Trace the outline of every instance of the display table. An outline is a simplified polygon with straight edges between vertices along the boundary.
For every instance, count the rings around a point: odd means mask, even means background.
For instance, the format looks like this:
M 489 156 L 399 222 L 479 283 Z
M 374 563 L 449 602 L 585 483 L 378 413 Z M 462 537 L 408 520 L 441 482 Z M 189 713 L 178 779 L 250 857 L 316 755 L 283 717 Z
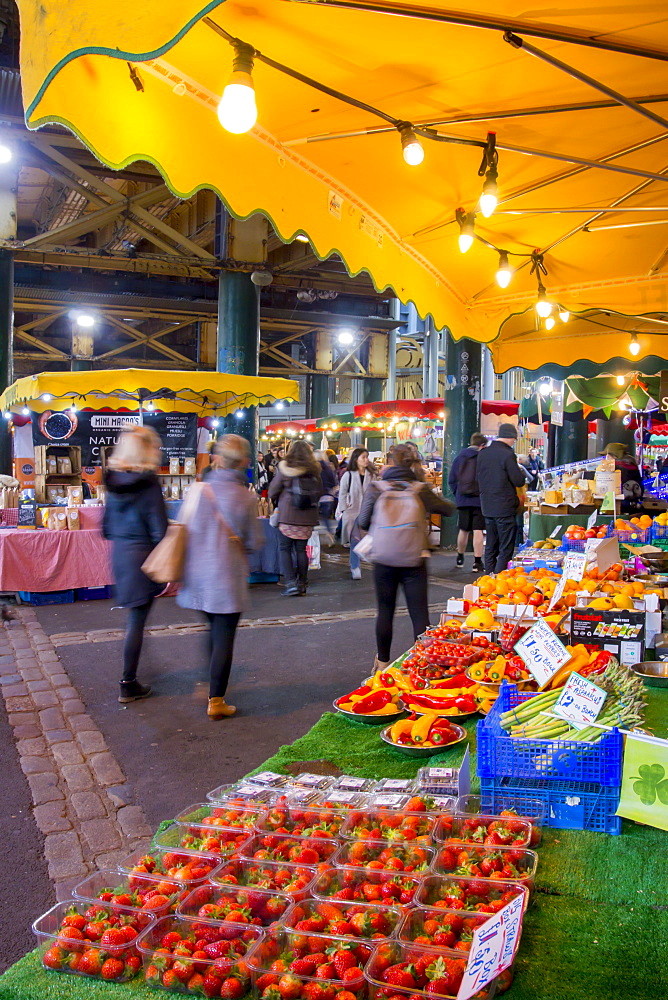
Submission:
M 46 529 L 3 529 L 0 533 L 0 590 L 6 592 L 29 591 L 39 593 L 82 588 L 93 588 L 105 586 L 112 582 L 109 543 L 103 539 L 99 529 L 88 529 L 55 531 Z
M 560 524 L 563 530 L 559 533 L 559 537 L 564 534 L 569 525 L 574 524 L 586 527 L 590 515 L 576 514 L 569 513 L 565 514 L 537 514 L 532 512 L 530 516 L 529 531 L 529 540 L 536 541 L 548 538 Z M 597 525 L 609 523 L 612 519 L 612 515 L 603 515 L 599 514 L 596 521 Z

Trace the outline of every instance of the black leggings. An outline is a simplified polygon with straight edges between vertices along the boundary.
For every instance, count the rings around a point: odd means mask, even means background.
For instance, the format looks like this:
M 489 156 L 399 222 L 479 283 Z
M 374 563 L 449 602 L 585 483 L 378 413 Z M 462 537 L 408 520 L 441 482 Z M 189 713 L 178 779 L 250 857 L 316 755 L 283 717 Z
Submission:
M 204 612 L 210 626 L 208 647 L 209 659 L 210 685 L 209 698 L 224 697 L 228 686 L 232 663 L 235 635 L 240 618 L 240 613 L 212 613 Z
M 127 683 L 134 681 L 136 677 L 137 669 L 142 647 L 145 627 L 147 618 L 153 603 L 153 598 L 146 603 L 129 609 L 123 653 L 123 671 L 122 682 Z
M 296 558 L 297 574 L 296 572 L 297 581 L 303 584 L 307 583 L 308 559 L 306 548 L 308 539 L 293 539 L 279 532 L 280 566 L 284 584 L 288 585 L 295 580 L 295 573 L 293 559 L 293 552 Z
M 393 621 L 398 590 L 400 585 L 403 589 L 407 606 L 412 622 L 415 639 L 429 627 L 427 572 L 426 561 L 424 561 L 417 567 L 393 567 L 376 563 L 373 567 L 378 609 L 376 625 L 377 657 L 382 662 L 389 662 L 393 631 Z

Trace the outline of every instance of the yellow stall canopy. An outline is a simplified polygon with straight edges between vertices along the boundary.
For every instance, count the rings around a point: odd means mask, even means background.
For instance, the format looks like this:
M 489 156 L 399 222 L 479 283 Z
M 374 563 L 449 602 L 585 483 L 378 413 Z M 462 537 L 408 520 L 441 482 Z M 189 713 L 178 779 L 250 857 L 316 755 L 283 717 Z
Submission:
M 86 408 L 98 410 L 103 408 L 137 410 L 142 406 L 169 412 L 195 412 L 201 416 L 222 416 L 237 409 L 282 400 L 298 401 L 299 395 L 298 383 L 289 379 L 245 376 L 224 373 L 133 369 L 35 374 L 19 379 L 7 388 L 0 398 L 0 410 L 18 412 L 25 407 L 36 412 L 67 409 L 73 405 L 78 409 Z
M 214 188 L 237 218 L 264 211 L 283 240 L 305 232 L 320 259 L 339 252 L 351 274 L 367 269 L 378 289 L 389 289 L 459 337 L 493 342 L 507 317 L 533 307 L 542 284 L 548 300 L 564 312 L 613 308 L 628 315 L 668 311 L 668 16 L 665 4 L 635 0 L 611 6 L 601 0 L 562 7 L 540 0 L 528 7 L 517 0 L 486 0 L 477 7 L 452 7 L 441 0 L 318 0 L 136 0 L 131 6 L 100 0 L 20 0 L 23 91 L 29 127 L 58 122 L 70 128 L 106 163 L 119 169 L 138 159 L 154 162 L 175 194 L 185 198 L 201 187 Z M 252 71 L 258 111 L 256 126 L 243 135 L 223 129 L 216 112 L 237 55 L 236 70 Z M 479 201 L 484 185 L 489 196 L 497 184 L 497 209 L 487 218 Z M 504 251 L 513 278 L 504 290 L 495 281 Z M 537 338 L 526 366 L 533 369 L 548 350 Z M 648 334 L 641 351 L 660 356 L 664 347 Z M 459 236 L 471 247 L 461 254 Z

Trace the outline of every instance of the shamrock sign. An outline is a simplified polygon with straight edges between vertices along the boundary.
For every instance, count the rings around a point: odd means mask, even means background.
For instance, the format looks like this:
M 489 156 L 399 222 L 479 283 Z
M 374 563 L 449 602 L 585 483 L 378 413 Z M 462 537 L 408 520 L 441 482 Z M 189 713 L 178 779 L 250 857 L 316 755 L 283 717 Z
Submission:
M 665 777 L 666 772 L 664 767 L 658 763 L 641 765 L 638 769 L 638 775 L 629 779 L 634 782 L 633 791 L 639 798 L 643 805 L 652 806 L 658 797 L 660 803 L 668 806 L 668 781 Z
M 657 738 L 645 738 L 628 735 L 625 741 L 624 762 L 620 800 L 616 815 L 664 830 L 668 830 L 668 741 Z

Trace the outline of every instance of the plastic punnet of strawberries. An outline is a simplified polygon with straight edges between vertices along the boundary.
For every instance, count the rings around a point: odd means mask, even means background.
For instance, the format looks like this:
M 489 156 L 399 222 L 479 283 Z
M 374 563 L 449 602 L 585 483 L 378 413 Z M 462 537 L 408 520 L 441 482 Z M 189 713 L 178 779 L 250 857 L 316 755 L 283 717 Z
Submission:
M 285 925 L 302 934 L 327 934 L 354 939 L 359 938 L 378 940 L 390 937 L 401 919 L 403 913 L 399 908 L 366 903 L 328 902 L 312 899 L 295 905 L 285 920 Z
M 338 847 L 338 843 L 333 840 L 315 837 L 307 838 L 300 838 L 284 834 L 273 833 L 271 834 L 258 834 L 251 842 L 244 846 L 244 856 L 248 856 L 254 859 L 266 860 L 287 861 L 303 865 L 315 866 L 329 858 Z
M 370 871 L 362 869 L 340 867 L 326 870 L 318 879 L 311 890 L 314 896 L 325 899 L 360 902 L 408 905 L 412 902 L 420 882 L 419 877 L 394 873 L 389 871 L 377 870 Z
M 493 914 L 497 912 L 520 894 L 528 901 L 528 891 L 524 886 L 513 883 L 470 878 L 459 878 L 452 876 L 430 876 L 424 879 L 416 895 L 415 901 L 419 906 Z
M 266 810 L 257 825 L 258 830 L 264 830 L 283 833 L 287 833 L 302 837 L 316 837 L 331 838 L 336 836 L 348 817 L 346 812 L 329 809 L 289 807 L 276 805 Z
M 367 969 L 367 974 L 378 986 L 375 996 L 390 1000 L 395 997 L 402 1000 L 416 992 L 445 997 L 455 997 L 463 980 L 467 958 L 454 951 L 443 950 L 439 953 L 434 950 L 428 951 L 397 943 L 388 943 L 377 948 Z
M 132 876 L 128 881 L 129 886 L 133 886 L 132 875 L 162 875 L 175 881 L 186 883 L 194 883 L 205 880 L 220 864 L 220 858 L 209 855 L 180 854 L 176 852 L 166 852 L 156 851 L 149 854 L 141 854 L 137 851 L 120 863 L 119 870 L 127 872 Z
M 255 928 L 223 923 L 217 924 L 207 921 L 192 921 L 182 917 L 161 919 L 142 939 L 139 946 L 144 962 L 144 973 L 147 984 L 207 997 L 222 997 L 228 1000 L 238 1000 L 248 991 L 249 973 L 245 958 L 249 949 L 257 940 L 260 932 Z
M 453 949 L 467 954 L 470 950 L 474 931 L 489 919 L 488 914 L 432 908 L 422 908 L 418 910 L 411 910 L 401 927 L 398 936 L 399 940 L 422 946 Z
M 281 892 L 299 898 L 305 896 L 305 889 L 313 879 L 315 868 L 282 862 L 255 862 L 249 861 L 232 861 L 217 873 L 213 879 L 214 884 L 252 886 L 263 889 Z
M 292 904 L 293 900 L 288 895 L 260 889 L 234 886 L 214 886 L 207 884 L 195 888 L 183 903 L 180 912 L 185 915 L 190 915 L 208 919 L 260 926 L 270 926 L 280 919 Z
M 35 922 L 34 929 L 41 943 L 42 963 L 47 969 L 101 978 L 110 981 L 122 982 L 132 978 L 142 965 L 136 947 L 137 937 L 155 918 L 131 908 L 73 901 L 58 904 Z
M 370 944 L 323 935 L 319 937 L 277 932 L 277 934 L 260 943 L 249 958 L 249 965 L 254 974 L 255 994 L 265 1000 L 353 1000 L 367 992 L 363 969 L 373 950 Z

